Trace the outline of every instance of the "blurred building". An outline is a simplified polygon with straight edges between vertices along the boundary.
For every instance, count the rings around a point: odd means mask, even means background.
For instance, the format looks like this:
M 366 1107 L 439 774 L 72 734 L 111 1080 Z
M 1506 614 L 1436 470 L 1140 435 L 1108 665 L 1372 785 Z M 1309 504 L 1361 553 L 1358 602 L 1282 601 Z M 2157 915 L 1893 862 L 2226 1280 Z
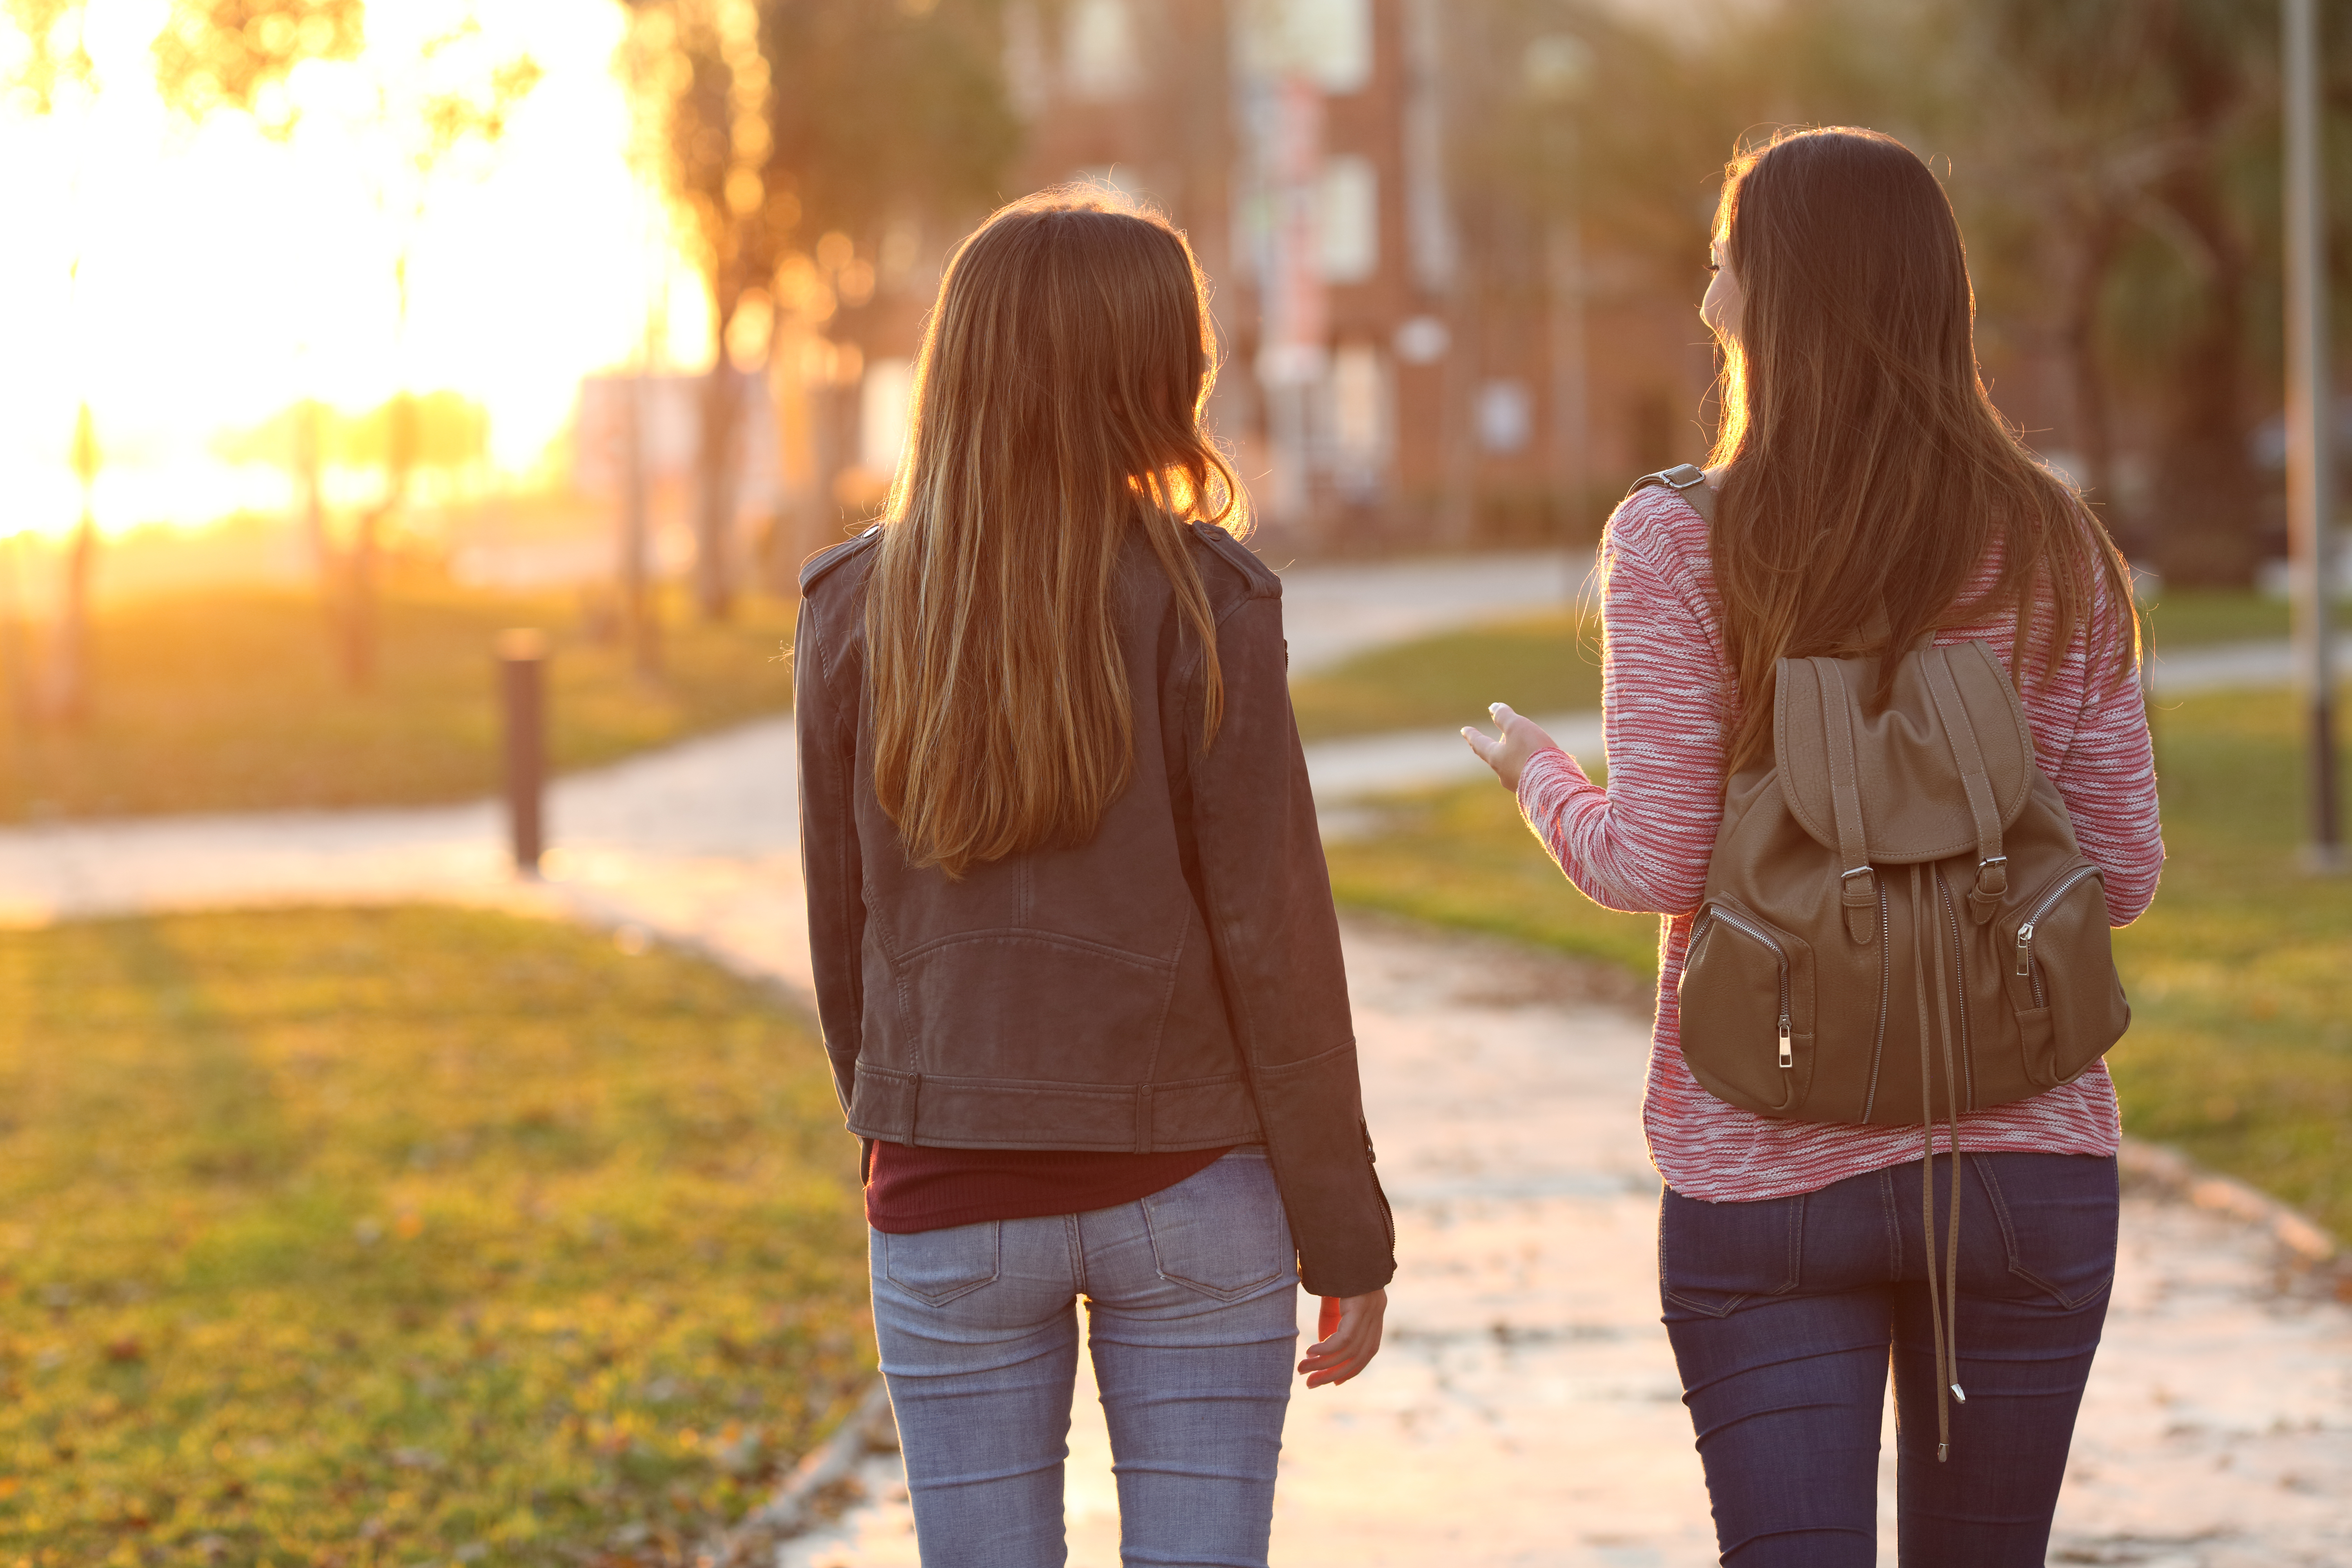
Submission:
M 1661 299 L 1639 269 L 1581 252 L 1572 223 L 1517 233 L 1467 211 L 1454 174 L 1469 153 L 1459 132 L 1484 93 L 1521 90 L 1517 69 L 1503 83 L 1440 0 L 1018 0 L 1005 8 L 1005 89 L 1030 129 L 1013 190 L 1079 180 L 1112 184 L 1157 203 L 1187 232 L 1216 284 L 1215 312 L 1228 358 L 1213 412 L 1218 432 L 1234 450 L 1267 531 L 1287 548 L 1320 551 L 1589 536 L 1632 477 L 1702 453 L 1700 406 L 1713 369 L 1692 300 Z M 872 300 L 840 311 L 830 335 L 856 344 L 865 367 L 856 421 L 901 428 L 885 406 L 899 390 L 938 270 L 911 265 L 918 243 L 902 233 L 903 262 L 883 254 Z M 859 484 L 871 489 L 888 440 L 856 441 Z M 920 236 L 925 255 L 952 237 Z
M 1003 85 L 1028 131 L 1007 195 L 1077 180 L 1114 185 L 1157 204 L 1187 233 L 1211 275 L 1225 363 L 1211 415 L 1248 485 L 1269 545 L 1290 554 L 1589 539 L 1633 477 L 1703 455 L 1702 405 L 1713 368 L 1693 299 L 1660 293 L 1650 270 L 1580 244 L 1570 202 L 1549 202 L 1550 218 L 1496 208 L 1475 175 L 1491 95 L 1523 92 L 1539 66 L 1553 90 L 1582 91 L 1574 63 L 1496 57 L 1444 0 L 1009 0 L 1003 11 Z M 738 500 L 744 551 L 782 587 L 794 563 L 878 508 L 900 456 L 913 358 L 948 249 L 982 215 L 904 211 L 871 234 L 818 236 L 779 273 L 764 315 L 729 349 L 752 380 Z M 649 378 L 646 468 L 658 517 L 684 517 L 698 397 L 690 376 Z M 578 477 L 583 490 L 610 494 L 620 479 L 613 381 L 583 387 Z

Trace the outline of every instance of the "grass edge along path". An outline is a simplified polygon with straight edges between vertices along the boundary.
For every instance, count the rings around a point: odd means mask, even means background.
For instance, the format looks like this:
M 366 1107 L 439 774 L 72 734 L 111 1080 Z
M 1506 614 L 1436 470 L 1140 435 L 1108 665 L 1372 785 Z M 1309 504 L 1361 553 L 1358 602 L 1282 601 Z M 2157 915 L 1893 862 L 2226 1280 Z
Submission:
M 563 593 L 494 593 L 425 582 L 388 586 L 379 607 L 379 676 L 369 691 L 351 692 L 340 681 L 316 594 L 283 588 L 223 589 L 137 600 L 102 609 L 94 630 L 93 710 L 79 729 L 21 722 L 0 703 L 0 823 L 176 813 L 445 804 L 483 797 L 499 786 L 501 745 L 492 649 L 500 629 L 530 626 L 546 632 L 549 763 L 559 772 L 592 766 L 790 708 L 792 675 L 786 658 L 797 604 L 745 595 L 728 622 L 701 622 L 676 594 L 666 607 L 658 678 L 639 679 L 619 642 L 590 634 L 578 598 Z
M 862 1395 L 873 1372 L 856 1163 L 813 1032 L 764 989 L 659 945 L 635 954 L 568 924 L 483 911 L 408 906 L 90 921 L 0 936 L 0 1562 L 42 1568 L 169 1561 L 256 1564 L 666 1564 L 748 1508 Z
M 1314 741 L 1392 730 L 1449 727 L 1480 721 L 1491 700 L 1507 700 L 1522 712 L 1535 714 L 1596 710 L 1601 703 L 1601 665 L 1599 620 L 1589 602 L 1558 611 L 1497 621 L 1367 651 L 1292 681 L 1293 702 L 1304 740 Z M 2168 590 L 2144 612 L 2148 649 L 2174 653 L 2221 643 L 2285 637 L 2288 628 L 2286 603 L 2249 592 Z
M 2116 960 L 2134 1009 L 2133 1026 L 2110 1057 L 2127 1131 L 2170 1145 L 2290 1205 L 2342 1239 L 2352 1240 L 2352 878 L 2315 879 L 2298 870 L 2295 855 L 2306 819 L 2298 705 L 2291 692 L 2206 695 L 2160 705 L 2155 718 L 2168 858 L 2152 910 L 2116 936 Z M 1379 802 L 1384 831 L 1327 847 L 1334 890 L 1341 903 L 1501 935 L 1621 968 L 1654 985 L 1657 917 L 1601 910 L 1564 881 L 1521 821 L 1508 792 L 1485 782 Z

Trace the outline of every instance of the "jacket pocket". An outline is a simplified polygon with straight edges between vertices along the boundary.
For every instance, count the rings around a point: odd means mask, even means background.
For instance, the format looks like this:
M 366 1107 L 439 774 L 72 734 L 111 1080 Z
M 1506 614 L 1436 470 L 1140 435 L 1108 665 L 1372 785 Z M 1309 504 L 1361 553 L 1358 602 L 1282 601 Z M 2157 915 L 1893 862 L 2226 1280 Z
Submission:
M 1001 1222 L 992 1220 L 908 1235 L 883 1234 L 884 1272 L 893 1285 L 913 1298 L 933 1307 L 942 1306 L 995 1282 L 1001 1268 Z
M 2017 1017 L 2023 1068 L 2029 1081 L 2044 1089 L 2076 1079 L 2121 1037 L 2130 1016 L 2114 967 L 2103 880 L 2095 864 L 2078 858 L 2021 904 L 2014 919 L 2002 922 L 2004 983 Z
M 1679 987 L 1682 1047 L 1686 1062 L 1704 1087 L 1721 1100 L 1766 1115 L 1791 1114 L 1802 1105 L 1813 1068 L 1811 950 L 1802 940 L 1727 900 L 1715 900 L 1703 908 L 1694 925 Z
M 1157 1271 L 1161 1279 L 1221 1301 L 1235 1301 L 1295 1279 L 1295 1250 L 1283 1206 L 1263 1145 L 1235 1149 L 1186 1180 L 1144 1198 L 1141 1205 Z

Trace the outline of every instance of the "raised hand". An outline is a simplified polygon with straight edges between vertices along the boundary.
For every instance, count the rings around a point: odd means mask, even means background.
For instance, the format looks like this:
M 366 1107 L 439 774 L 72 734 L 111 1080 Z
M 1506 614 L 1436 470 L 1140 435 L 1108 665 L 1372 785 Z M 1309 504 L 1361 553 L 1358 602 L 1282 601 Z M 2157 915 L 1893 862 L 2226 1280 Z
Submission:
M 1488 711 L 1502 731 L 1499 738 L 1490 737 L 1473 727 L 1464 727 L 1461 732 L 1474 752 L 1494 770 L 1504 785 L 1516 791 L 1524 764 L 1538 751 L 1554 747 L 1556 743 L 1541 727 L 1517 713 L 1505 703 L 1492 703 Z

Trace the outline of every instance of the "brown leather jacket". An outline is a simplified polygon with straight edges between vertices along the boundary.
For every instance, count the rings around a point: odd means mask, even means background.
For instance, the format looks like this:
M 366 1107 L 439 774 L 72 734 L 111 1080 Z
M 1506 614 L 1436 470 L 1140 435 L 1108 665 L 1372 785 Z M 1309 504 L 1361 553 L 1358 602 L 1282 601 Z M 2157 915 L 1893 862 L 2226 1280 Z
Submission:
M 818 554 L 805 568 L 794 649 L 802 841 L 820 1021 L 850 1130 L 866 1139 L 947 1147 L 1162 1152 L 1265 1143 L 1311 1293 L 1349 1297 L 1384 1286 L 1393 1274 L 1393 1229 L 1364 1122 L 1339 942 L 1301 748 L 1289 706 L 1278 578 L 1221 529 L 1193 524 L 1191 544 L 1216 622 L 1225 705 L 1216 742 L 1202 752 L 1200 651 L 1147 544 L 1130 541 L 1118 583 L 1139 767 L 1087 845 L 1014 855 L 951 881 L 936 868 L 914 870 L 874 792 L 863 608 L 876 532 Z

